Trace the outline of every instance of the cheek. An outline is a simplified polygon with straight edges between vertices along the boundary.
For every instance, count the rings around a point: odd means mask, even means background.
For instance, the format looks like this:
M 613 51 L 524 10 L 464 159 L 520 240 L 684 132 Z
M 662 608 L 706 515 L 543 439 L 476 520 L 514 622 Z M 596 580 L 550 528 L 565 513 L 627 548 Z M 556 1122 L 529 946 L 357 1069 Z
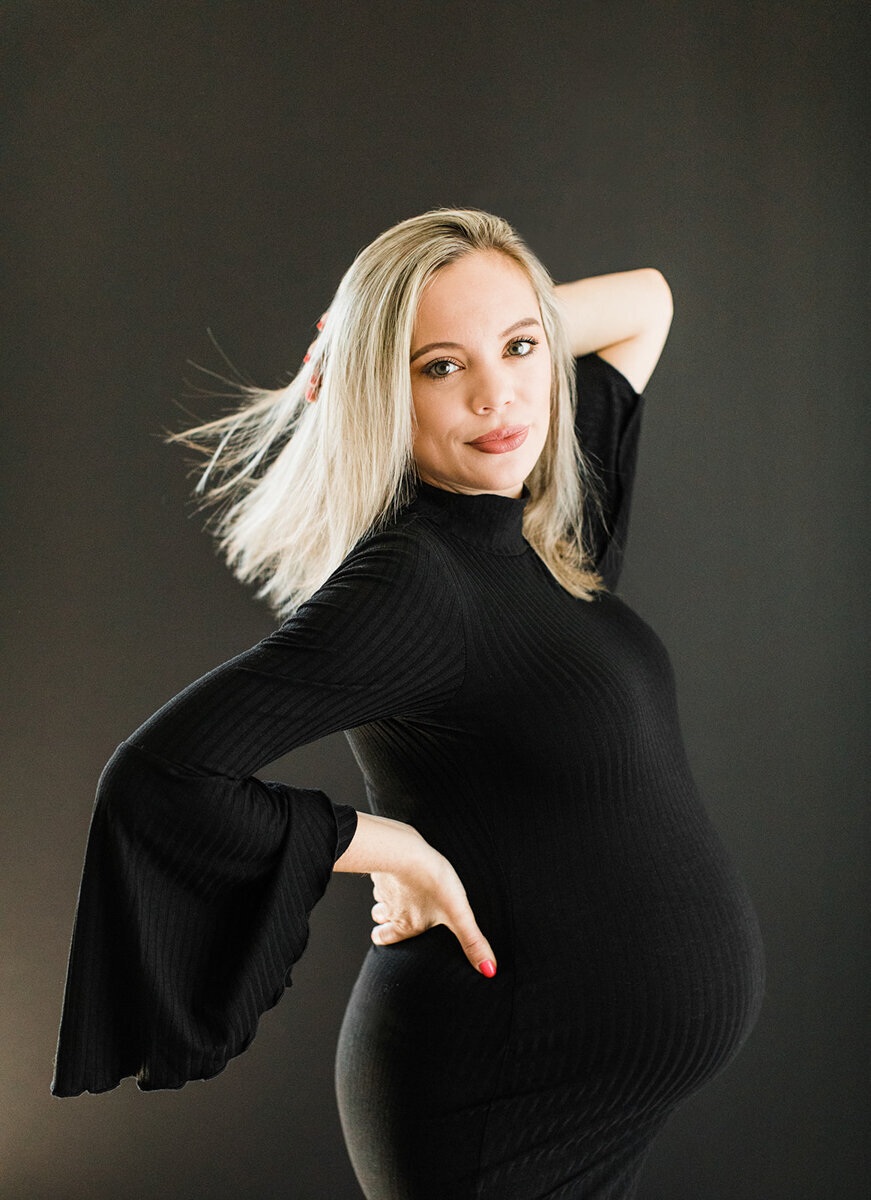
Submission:
M 415 397 L 413 406 L 415 421 L 415 440 L 423 442 L 429 441 L 436 442 L 443 440 L 449 433 L 451 425 L 445 406 L 431 402 L 429 398 Z

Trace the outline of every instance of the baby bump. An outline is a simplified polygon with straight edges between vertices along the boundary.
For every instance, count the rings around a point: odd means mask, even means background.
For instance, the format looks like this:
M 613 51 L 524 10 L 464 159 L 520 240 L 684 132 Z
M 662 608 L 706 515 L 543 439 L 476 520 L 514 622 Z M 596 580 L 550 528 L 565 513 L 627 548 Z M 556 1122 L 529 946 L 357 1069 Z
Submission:
M 515 915 L 517 974 L 515 1060 L 547 1074 L 557 1062 L 565 1080 L 574 1075 L 603 1100 L 636 1111 L 652 1112 L 668 1107 L 722 1070 L 734 1057 L 753 1029 L 762 1003 L 765 974 L 763 947 L 757 917 L 742 880 L 722 846 L 709 845 L 691 861 L 679 857 L 615 873 L 597 889 L 585 889 L 582 898 L 569 886 L 548 920 L 522 915 L 529 910 L 522 903 Z

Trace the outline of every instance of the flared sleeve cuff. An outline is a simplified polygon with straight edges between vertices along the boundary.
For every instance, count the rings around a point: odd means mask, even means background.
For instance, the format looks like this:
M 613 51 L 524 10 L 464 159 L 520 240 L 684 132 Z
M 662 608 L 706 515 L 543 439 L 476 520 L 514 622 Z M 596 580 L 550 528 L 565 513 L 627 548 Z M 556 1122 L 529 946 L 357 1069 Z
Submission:
M 275 1005 L 291 982 L 291 968 L 307 947 L 310 912 L 326 890 L 334 863 L 353 838 L 358 815 L 351 806 L 333 804 L 323 792 L 263 781 L 206 775 L 162 760 L 127 741 L 117 749 L 102 773 L 91 823 L 70 953 L 52 1092 L 61 1097 L 108 1091 L 132 1075 L 141 1090 L 180 1089 L 187 1081 L 212 1078 L 253 1041 L 261 1014 Z

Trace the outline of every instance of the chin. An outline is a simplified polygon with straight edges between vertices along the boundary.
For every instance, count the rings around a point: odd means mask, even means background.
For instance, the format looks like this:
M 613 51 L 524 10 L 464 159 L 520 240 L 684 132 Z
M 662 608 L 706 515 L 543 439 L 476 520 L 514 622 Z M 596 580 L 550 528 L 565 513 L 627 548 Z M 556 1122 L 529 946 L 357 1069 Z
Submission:
M 421 476 L 424 480 L 449 490 L 511 493 L 516 496 L 520 495 L 524 484 L 535 465 L 536 460 L 530 461 L 528 454 L 522 461 L 516 459 L 512 463 L 502 461 L 511 455 L 497 456 L 487 456 L 487 461 L 474 463 L 474 469 L 470 469 L 470 464 L 457 462 L 450 467 L 423 469 Z M 482 460 L 486 457 L 479 455 Z
M 534 467 L 534 462 L 520 464 L 516 463 L 510 464 L 506 463 L 500 470 L 500 464 L 494 464 L 489 469 L 478 472 L 478 476 L 483 480 L 482 487 L 491 486 L 500 490 L 504 490 L 514 487 L 520 489 Z
M 483 491 L 489 491 L 510 493 L 518 497 L 528 475 L 519 476 L 515 474 L 499 476 L 495 471 L 489 478 L 479 477 L 471 486 Z

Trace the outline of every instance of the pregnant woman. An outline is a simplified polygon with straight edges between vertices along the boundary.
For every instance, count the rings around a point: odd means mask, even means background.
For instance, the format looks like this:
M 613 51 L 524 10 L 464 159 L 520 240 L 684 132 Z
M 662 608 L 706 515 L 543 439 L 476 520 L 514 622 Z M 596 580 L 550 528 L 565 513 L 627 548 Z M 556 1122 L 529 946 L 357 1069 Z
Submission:
M 645 388 L 672 321 L 671 291 L 657 270 L 628 271 L 555 286 L 545 268 L 506 221 L 476 209 L 436 209 L 398 224 L 362 250 L 343 278 L 301 372 L 285 389 L 254 395 L 240 411 L 175 437 L 194 445 L 217 442 L 200 485 L 222 470 L 208 498 L 226 501 L 218 527 L 222 547 L 240 580 L 256 581 L 284 623 L 262 641 L 188 686 L 119 745 L 100 778 L 76 918 L 53 1089 L 60 1096 L 107 1090 L 130 1074 L 147 1090 L 213 1076 L 252 1041 L 260 1014 L 278 1001 L 309 936 L 308 917 L 335 870 L 371 873 L 374 889 L 372 941 L 345 1011 L 335 1068 L 339 1110 L 351 1162 L 367 1200 L 629 1200 L 654 1137 L 678 1105 L 726 1067 L 749 1036 L 763 999 L 764 961 L 758 922 L 744 885 L 696 790 L 680 734 L 673 670 L 661 640 L 617 594 Z M 287 751 L 344 729 L 365 779 L 371 813 L 254 774 Z

